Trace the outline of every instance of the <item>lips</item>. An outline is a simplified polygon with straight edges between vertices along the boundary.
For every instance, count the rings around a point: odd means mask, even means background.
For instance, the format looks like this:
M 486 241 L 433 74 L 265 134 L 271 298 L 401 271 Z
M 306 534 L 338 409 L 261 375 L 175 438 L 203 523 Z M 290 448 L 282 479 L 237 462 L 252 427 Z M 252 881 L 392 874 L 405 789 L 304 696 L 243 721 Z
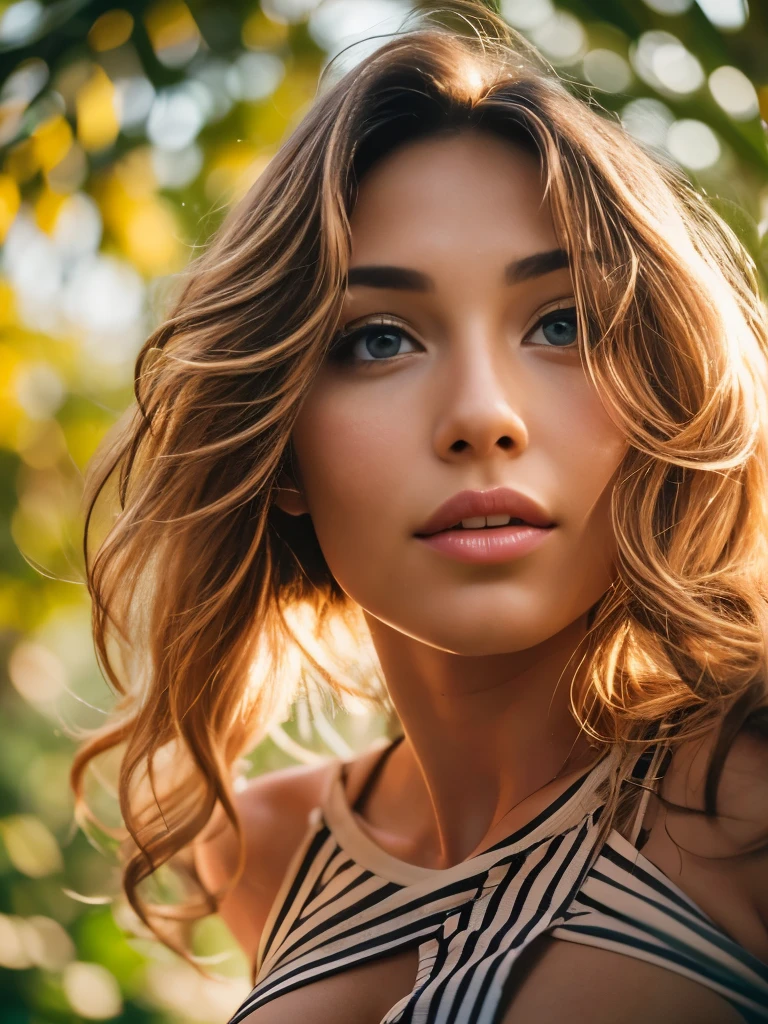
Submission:
M 515 519 L 520 519 L 529 525 L 540 528 L 547 528 L 557 525 L 547 511 L 532 498 L 510 488 L 500 487 L 484 491 L 467 490 L 459 492 L 444 502 L 416 532 L 416 536 L 428 536 L 457 526 L 462 519 L 478 516 L 508 515 Z

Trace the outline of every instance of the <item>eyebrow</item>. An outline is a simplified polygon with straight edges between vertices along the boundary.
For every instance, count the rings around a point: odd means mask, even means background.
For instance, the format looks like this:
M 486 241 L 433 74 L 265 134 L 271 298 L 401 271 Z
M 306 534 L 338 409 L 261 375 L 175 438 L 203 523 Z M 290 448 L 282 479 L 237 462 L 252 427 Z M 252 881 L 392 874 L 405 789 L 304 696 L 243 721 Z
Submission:
M 414 269 L 387 265 L 370 265 L 350 268 L 347 277 L 347 286 L 361 285 L 374 288 L 425 292 L 434 290 L 435 284 L 430 276 Z M 503 282 L 508 285 L 516 284 L 569 266 L 568 254 L 564 249 L 558 249 L 537 253 L 511 262 L 504 267 Z

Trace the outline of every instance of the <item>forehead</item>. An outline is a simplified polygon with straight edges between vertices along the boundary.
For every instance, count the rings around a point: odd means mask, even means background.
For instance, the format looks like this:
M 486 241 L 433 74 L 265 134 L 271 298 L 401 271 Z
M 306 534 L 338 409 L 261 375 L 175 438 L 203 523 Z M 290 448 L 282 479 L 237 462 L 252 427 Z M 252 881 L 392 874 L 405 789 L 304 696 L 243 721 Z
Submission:
M 350 219 L 354 262 L 361 262 L 372 256 L 379 260 L 409 254 L 411 265 L 415 265 L 421 253 L 426 258 L 437 252 L 465 257 L 497 254 L 504 260 L 556 247 L 557 239 L 545 190 L 541 167 L 536 157 L 521 146 L 475 128 L 458 134 L 420 140 L 403 145 L 379 161 L 362 180 Z

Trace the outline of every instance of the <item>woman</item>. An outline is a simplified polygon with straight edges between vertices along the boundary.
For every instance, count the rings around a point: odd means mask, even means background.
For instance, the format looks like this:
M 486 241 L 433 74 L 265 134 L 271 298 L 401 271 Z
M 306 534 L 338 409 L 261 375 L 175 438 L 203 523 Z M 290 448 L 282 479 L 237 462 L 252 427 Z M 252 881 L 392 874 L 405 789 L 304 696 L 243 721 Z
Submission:
M 160 925 L 164 908 L 139 899 L 136 886 L 167 862 L 187 884 L 189 919 L 218 909 L 253 964 L 255 987 L 231 1022 L 591 1022 L 768 1020 L 766 651 L 767 331 L 752 265 L 733 234 L 673 170 L 656 162 L 614 123 L 567 93 L 495 14 L 468 2 L 451 5 L 467 16 L 475 36 L 434 24 L 393 38 L 322 94 L 192 270 L 172 315 L 147 342 L 136 367 L 138 409 L 91 472 L 90 511 L 117 469 L 121 510 L 89 566 L 97 649 L 122 698 L 114 721 L 81 750 L 72 773 L 76 793 L 92 757 L 124 743 L 119 790 L 126 826 L 124 888 L 136 911 L 167 943 L 185 954 L 184 941 Z M 371 637 L 401 730 L 393 741 L 354 758 L 262 775 L 234 794 L 232 769 L 294 694 L 281 675 L 280 653 L 291 648 L 290 609 L 309 606 L 332 651 L 331 625 L 345 621 Z M 302 645 L 306 662 L 340 692 L 354 683 L 329 671 Z

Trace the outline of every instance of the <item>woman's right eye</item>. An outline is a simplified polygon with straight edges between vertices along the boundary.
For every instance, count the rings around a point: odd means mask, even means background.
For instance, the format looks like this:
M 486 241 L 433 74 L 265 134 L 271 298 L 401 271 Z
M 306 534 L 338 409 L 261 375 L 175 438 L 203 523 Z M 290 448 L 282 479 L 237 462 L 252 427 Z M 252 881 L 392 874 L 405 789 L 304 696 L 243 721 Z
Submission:
M 338 334 L 329 351 L 329 358 L 334 362 L 360 365 L 385 362 L 395 356 L 403 354 L 400 350 L 402 340 L 406 339 L 409 343 L 414 344 L 404 330 L 397 325 L 384 322 L 367 324 L 351 330 L 344 330 Z

